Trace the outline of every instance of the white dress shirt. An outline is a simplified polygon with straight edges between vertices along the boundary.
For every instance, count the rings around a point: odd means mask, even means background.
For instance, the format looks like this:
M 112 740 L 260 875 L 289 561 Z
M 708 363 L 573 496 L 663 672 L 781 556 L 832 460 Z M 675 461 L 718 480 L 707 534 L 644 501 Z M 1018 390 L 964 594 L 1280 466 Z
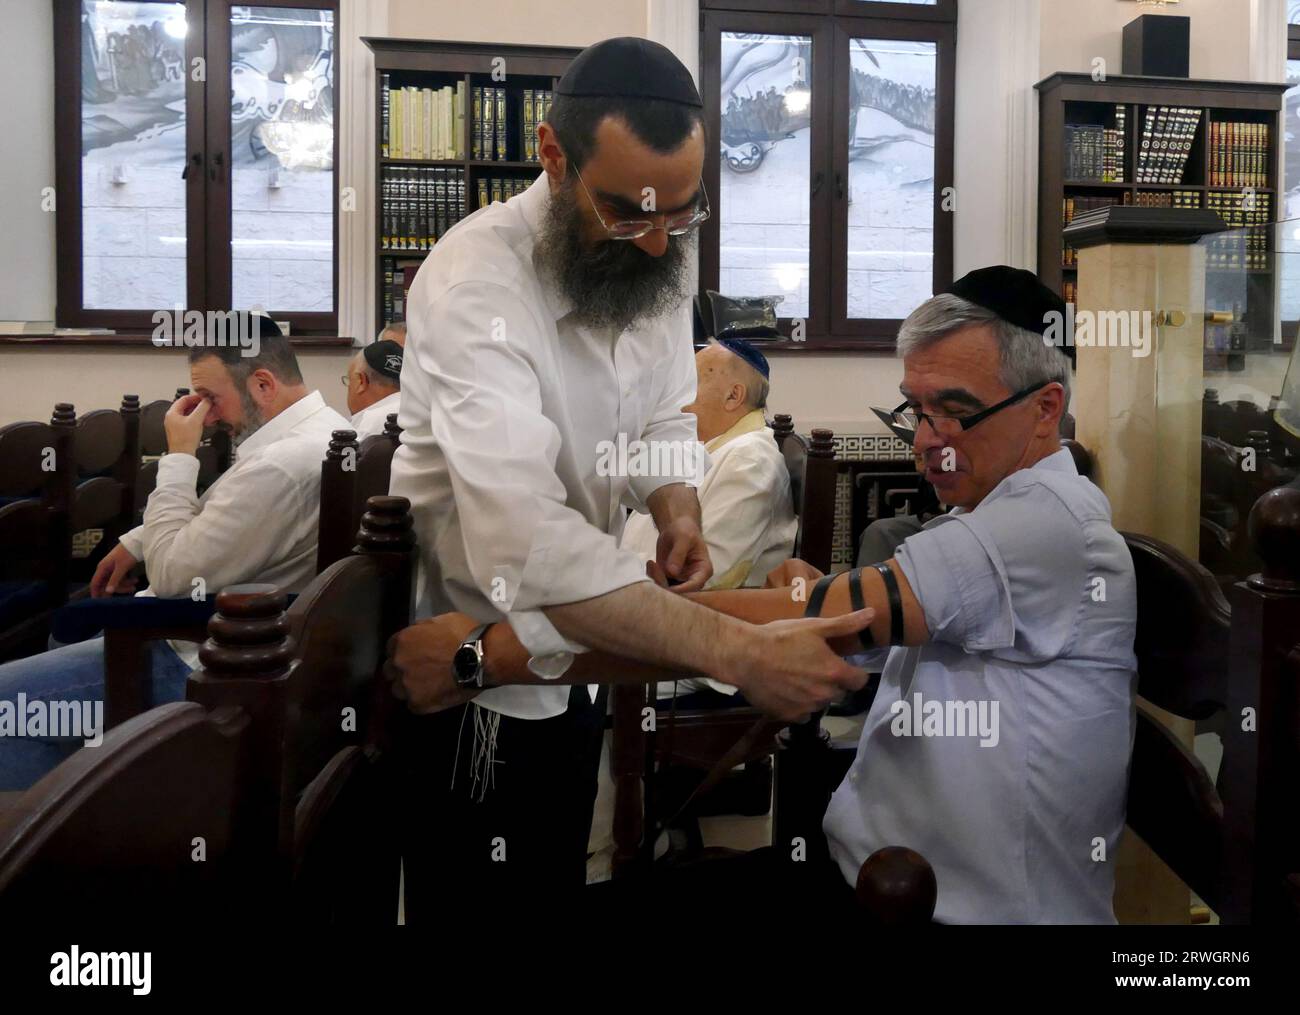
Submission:
M 207 595 L 214 595 L 231 584 L 272 583 L 286 592 L 300 592 L 315 576 L 322 464 L 333 430 L 347 428 L 346 419 L 325 404 L 320 392 L 312 392 L 276 415 L 238 446 L 236 460 L 201 496 L 195 493 L 200 463 L 193 454 L 167 454 L 160 458 L 155 488 L 148 500 L 141 525 L 122 536 L 121 543 L 131 555 L 145 564 L 151 588 L 140 594 L 167 597 L 191 596 L 195 589 L 194 579 L 201 578 Z M 198 665 L 198 645 L 186 642 L 171 642 L 173 648 L 192 668 Z
M 694 418 L 680 410 L 694 398 L 696 382 L 689 303 L 663 318 L 638 324 L 621 335 L 576 324 L 566 299 L 536 271 L 532 254 L 550 195 L 544 174 L 523 194 L 478 210 L 449 231 L 422 265 L 410 291 L 400 414 L 404 440 L 393 458 L 390 491 L 411 500 L 421 561 L 417 615 L 461 611 L 483 621 L 507 620 L 531 655 L 534 673 L 560 676 L 580 647 L 561 637 L 540 607 L 586 600 L 647 579 L 640 556 L 617 547 L 626 506 L 645 511 L 648 496 L 667 483 L 694 482 L 684 459 L 652 476 L 601 475 L 609 441 L 695 441 Z M 568 704 L 566 685 L 494 687 L 474 699 L 482 706 L 513 717 L 540 719 L 562 714 Z
M 797 528 L 791 497 L 789 474 L 772 432 L 757 409 L 740 418 L 733 427 L 705 444 L 709 465 L 698 491 L 702 512 L 702 528 L 715 573 L 706 588 L 725 589 L 763 586 L 767 574 L 791 556 Z M 646 560 L 655 560 L 658 534 L 650 516 L 633 513 L 627 520 L 620 544 Z M 678 681 L 678 694 L 707 685 L 728 695 L 737 689 L 708 678 Z M 660 684 L 660 696 L 673 694 L 673 683 Z
M 399 412 L 400 406 L 400 390 L 394 392 L 368 407 L 361 410 L 351 416 L 350 427 L 356 432 L 358 441 L 383 432 L 386 424 L 387 416 Z
M 823 823 L 833 857 L 850 885 L 867 855 L 888 844 L 918 850 L 934 867 L 938 883 L 937 920 L 961 923 L 1112 923 L 1115 853 L 1124 823 L 1128 768 L 1135 728 L 1136 584 L 1128 547 L 1110 523 L 1110 507 L 1102 491 L 1078 474 L 1067 449 L 1004 478 L 973 511 L 954 510 L 929 522 L 894 553 L 922 608 L 932 640 L 920 646 L 891 648 L 850 772 L 833 795 Z M 989 736 L 976 730 L 981 702 Z M 869 669 L 879 650 L 856 659 Z M 940 722 L 936 707 L 952 714 Z

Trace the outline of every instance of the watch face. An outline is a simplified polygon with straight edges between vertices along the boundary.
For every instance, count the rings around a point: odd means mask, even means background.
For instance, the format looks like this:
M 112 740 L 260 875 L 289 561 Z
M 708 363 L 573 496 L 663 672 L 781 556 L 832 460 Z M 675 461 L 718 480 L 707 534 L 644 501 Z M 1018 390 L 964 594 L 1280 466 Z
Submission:
M 479 667 L 479 657 L 473 645 L 462 645 L 456 652 L 453 658 L 453 667 L 457 680 L 463 683 L 474 679 Z

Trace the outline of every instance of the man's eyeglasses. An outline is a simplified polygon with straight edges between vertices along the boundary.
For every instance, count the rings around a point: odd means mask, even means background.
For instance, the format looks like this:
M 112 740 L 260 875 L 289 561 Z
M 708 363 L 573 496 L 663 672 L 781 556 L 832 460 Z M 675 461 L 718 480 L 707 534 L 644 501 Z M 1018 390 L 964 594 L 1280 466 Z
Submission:
M 912 408 L 905 402 L 891 412 L 875 409 L 876 414 L 898 433 L 901 429 L 914 434 L 922 421 L 928 422 L 937 435 L 950 438 L 970 429 L 996 413 L 1023 400 L 1052 382 L 1046 381 L 1037 383 L 988 408 L 963 416 L 949 416 L 922 412 Z
M 607 222 L 600 213 L 595 199 L 575 166 L 574 171 L 588 197 L 596 216 L 611 239 L 622 240 L 632 240 L 643 237 L 657 228 L 663 228 L 668 236 L 678 236 L 690 233 L 710 217 L 710 208 L 702 180 L 700 182 L 700 199 L 694 208 L 665 216 L 662 227 L 656 226 L 653 221 L 642 219 Z
M 346 374 L 341 375 L 340 379 L 344 387 L 350 387 L 350 379 L 349 375 L 345 373 Z

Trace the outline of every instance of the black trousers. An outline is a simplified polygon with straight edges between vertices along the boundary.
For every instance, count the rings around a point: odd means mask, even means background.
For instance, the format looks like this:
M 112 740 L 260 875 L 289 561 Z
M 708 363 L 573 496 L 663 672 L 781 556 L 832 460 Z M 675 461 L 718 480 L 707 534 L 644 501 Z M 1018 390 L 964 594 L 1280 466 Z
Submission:
M 605 720 L 607 692 L 603 687 L 594 704 L 584 684 L 572 686 L 567 712 L 547 720 L 525 720 L 500 716 L 488 785 L 474 783 L 476 721 L 491 721 L 497 714 L 467 705 L 429 716 L 404 715 L 397 750 L 401 783 L 406 923 L 412 925 L 428 924 L 445 917 L 447 902 L 472 904 L 487 897 L 503 903 L 524 896 L 577 892 L 585 886 L 587 854 Z

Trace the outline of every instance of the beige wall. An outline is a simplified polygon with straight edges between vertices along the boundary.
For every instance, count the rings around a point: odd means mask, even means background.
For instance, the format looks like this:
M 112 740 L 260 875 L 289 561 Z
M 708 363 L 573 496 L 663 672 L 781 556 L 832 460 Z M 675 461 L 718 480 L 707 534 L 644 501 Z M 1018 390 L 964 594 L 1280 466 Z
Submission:
M 0 404 L 0 425 L 18 420 L 48 420 L 56 401 L 70 401 L 79 412 L 102 408 L 117 408 L 123 393 L 138 394 L 143 402 L 172 397 L 177 387 L 189 386 L 188 366 L 183 350 L 164 349 L 122 350 L 101 348 L 76 350 L 63 347 L 34 346 L 21 349 L 0 345 L 0 372 L 3 394 Z M 329 404 L 346 416 L 345 391 L 338 377 L 346 370 L 350 351 L 300 350 L 298 356 L 306 383 L 320 390 Z
M 1043 77 L 1058 71 L 1091 72 L 1093 58 L 1105 58 L 1107 74 L 1121 74 L 1122 27 L 1143 13 L 1137 4 L 1115 0 L 1043 0 L 1041 7 L 1040 65 Z M 1197 79 L 1251 80 L 1250 0 L 1184 0 L 1168 13 L 1191 18 L 1190 76 Z
M 461 41 L 570 46 L 586 45 L 605 38 L 627 35 L 644 36 L 646 25 L 646 0 L 466 0 L 389 0 L 389 36 Z

